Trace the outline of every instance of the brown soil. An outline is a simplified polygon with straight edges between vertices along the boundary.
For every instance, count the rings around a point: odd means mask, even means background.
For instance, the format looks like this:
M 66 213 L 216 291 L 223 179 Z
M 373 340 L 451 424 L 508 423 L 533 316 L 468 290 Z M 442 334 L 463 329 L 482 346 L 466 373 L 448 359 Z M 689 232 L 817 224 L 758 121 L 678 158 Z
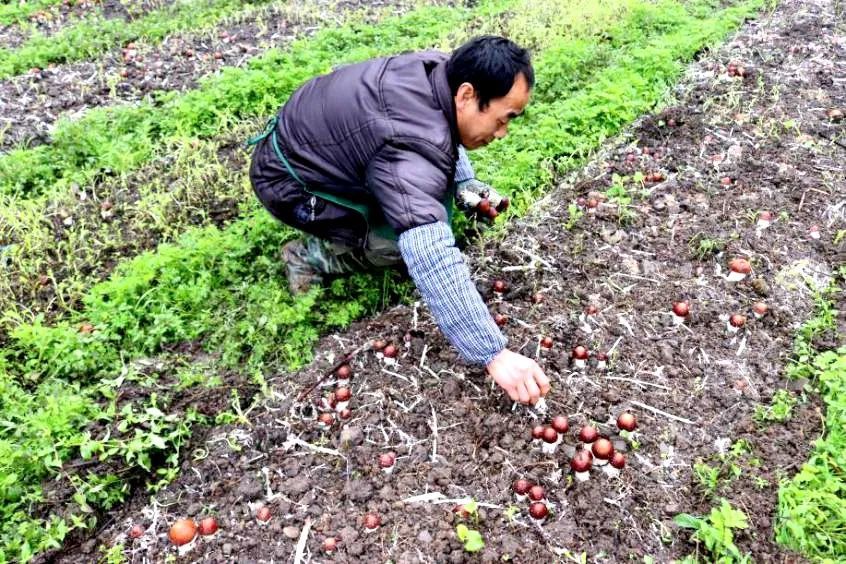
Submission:
M 77 118 L 88 109 L 123 102 L 136 102 L 156 91 L 184 91 L 194 88 L 202 77 L 210 75 L 225 67 L 242 67 L 252 58 L 271 48 L 277 48 L 297 38 L 310 36 L 328 22 L 340 21 L 345 15 L 363 9 L 366 17 L 374 18 L 388 6 L 404 11 L 413 8 L 413 3 L 403 0 L 373 3 L 362 0 L 320 0 L 301 4 L 277 4 L 273 7 L 224 24 L 206 33 L 177 34 L 156 45 L 148 45 L 141 41 L 111 51 L 97 60 L 60 65 L 0 81 L 0 131 L 5 130 L 0 141 L 0 150 L 8 150 L 17 146 L 34 146 L 50 142 L 50 130 L 62 116 Z
M 641 561 L 646 554 L 663 563 L 696 550 L 671 520 L 679 512 L 703 514 L 723 496 L 748 515 L 751 528 L 735 533 L 738 547 L 759 562 L 803 562 L 773 542 L 772 525 L 779 477 L 791 475 L 808 456 L 810 441 L 820 433 L 819 404 L 813 399 L 801 404 L 787 423 L 759 426 L 753 420 L 754 409 L 781 388 L 800 390 L 803 384 L 782 378 L 797 327 L 812 313 L 813 301 L 803 275 L 825 286 L 844 251 L 832 242 L 838 230 L 846 229 L 846 185 L 842 125 L 828 121 L 825 108 L 846 106 L 846 85 L 829 73 L 846 62 L 844 34 L 831 23 L 832 1 L 787 0 L 769 17 L 748 24 L 720 51 L 692 65 L 667 110 L 642 119 L 586 167 L 549 194 L 526 219 L 514 223 L 503 241 L 483 243 L 469 255 L 480 292 L 494 311 L 508 314 L 510 347 L 537 359 L 554 383 L 547 417 L 511 403 L 487 382 L 481 370 L 461 364 L 423 306 L 398 307 L 321 341 L 316 362 L 299 372 L 269 379 L 274 395 L 250 414 L 250 425 L 215 427 L 192 446 L 204 455 L 185 458 L 179 479 L 152 498 L 140 491 L 95 537 L 57 560 L 64 563 L 90 559 L 98 544 L 124 543 L 131 562 L 162 561 L 177 551 L 167 541 L 168 525 L 180 517 L 218 516 L 221 528 L 215 537 L 199 539 L 178 561 L 263 562 L 293 559 L 299 540 L 313 560 L 421 562 L 499 561 L 547 562 L 582 553 L 611 562 Z M 320 399 L 334 388 L 330 378 L 302 404 L 296 397 L 347 352 L 377 336 L 399 345 L 401 356 L 391 365 L 369 350 L 353 357 L 352 419 L 323 433 L 314 425 Z M 568 466 L 579 426 L 593 421 L 629 459 L 619 480 L 594 469 L 587 483 L 572 483 Z M 661 171 L 666 180 L 646 183 L 625 215 L 607 199 L 566 230 L 568 204 L 610 188 L 613 174 L 630 173 Z M 545 485 L 552 515 L 540 528 L 528 520 L 526 503 L 515 502 L 509 485 L 519 477 Z M 457 500 L 467 496 L 481 502 L 481 510 L 467 525 L 481 532 L 487 545 L 478 557 L 466 554 L 455 534 Z M 556 455 L 547 456 L 531 445 L 530 426 L 560 413 L 569 417 L 571 429 Z M 739 476 L 721 481 L 715 496 L 706 493 L 691 474 L 697 459 L 715 466 L 730 459 L 742 470 Z M 576 344 L 611 353 L 610 371 L 574 368 L 568 357 Z M 617 414 L 628 409 L 639 417 L 636 445 L 622 439 L 613 424 Z M 754 270 L 747 280 L 729 283 L 724 277 L 729 258 L 748 257 Z M 697 258 L 688 245 L 703 238 L 725 240 L 724 252 Z M 689 300 L 692 314 L 682 326 L 673 326 L 670 311 L 673 301 Z M 377 456 L 389 450 L 398 453 L 396 470 L 389 476 L 379 471 Z M 730 335 L 723 316 L 737 312 L 749 316 L 744 329 Z M 365 533 L 361 522 L 366 512 L 380 513 L 383 525 L 374 533 Z M 761 210 L 773 211 L 777 220 L 758 236 L 754 221 Z M 339 551 L 329 559 L 320 548 L 326 536 L 339 538 Z M 724 460 L 719 453 L 743 439 L 750 450 Z M 725 69 L 731 61 L 750 69 L 747 78 L 729 77 Z M 758 300 L 766 300 L 771 312 L 757 321 L 749 309 Z M 510 289 L 499 299 L 490 289 L 493 278 L 506 279 Z M 253 512 L 264 503 L 273 511 L 268 525 L 259 524 Z M 125 536 L 134 522 L 147 528 L 140 540 Z M 541 334 L 556 339 L 551 351 L 538 348 Z M 818 344 L 833 347 L 844 333 L 824 336 Z M 581 313 L 591 303 L 600 311 L 588 320 Z M 820 226 L 820 240 L 808 236 L 812 224 Z M 529 299 L 538 290 L 545 298 L 537 305 Z

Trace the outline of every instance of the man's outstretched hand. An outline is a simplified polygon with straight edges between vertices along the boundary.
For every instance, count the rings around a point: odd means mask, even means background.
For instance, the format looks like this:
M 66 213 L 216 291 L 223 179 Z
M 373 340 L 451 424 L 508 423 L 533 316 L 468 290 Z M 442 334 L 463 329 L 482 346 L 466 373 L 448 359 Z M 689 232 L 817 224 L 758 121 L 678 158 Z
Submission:
M 539 399 L 547 394 L 550 388 L 549 380 L 540 367 L 534 360 L 509 350 L 505 348 L 488 363 L 487 370 L 494 380 L 509 396 L 514 401 L 518 401 L 525 404 L 535 404 Z

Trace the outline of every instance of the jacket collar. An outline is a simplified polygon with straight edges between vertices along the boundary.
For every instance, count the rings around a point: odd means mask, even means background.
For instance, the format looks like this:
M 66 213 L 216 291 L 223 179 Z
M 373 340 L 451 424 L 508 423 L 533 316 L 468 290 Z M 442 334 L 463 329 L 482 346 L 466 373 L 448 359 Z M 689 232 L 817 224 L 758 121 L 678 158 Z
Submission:
M 460 143 L 460 138 L 457 127 L 455 103 L 447 80 L 446 71 L 446 60 L 437 64 L 430 76 L 430 82 L 431 82 L 436 103 L 440 106 L 449 124 L 452 136 L 454 147 Z

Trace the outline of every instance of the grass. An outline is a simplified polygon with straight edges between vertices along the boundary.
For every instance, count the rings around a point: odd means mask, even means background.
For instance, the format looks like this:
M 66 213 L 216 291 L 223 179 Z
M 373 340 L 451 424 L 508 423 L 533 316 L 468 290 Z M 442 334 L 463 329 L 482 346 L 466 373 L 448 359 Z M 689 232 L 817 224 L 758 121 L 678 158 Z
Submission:
M 0 4 L 0 25 L 8 26 L 26 22 L 31 15 L 41 10 L 60 3 L 64 0 L 30 0 L 26 2 L 11 2 Z M 71 4 L 75 4 L 77 0 L 72 0 Z
M 793 377 L 807 378 L 818 391 L 825 406 L 825 416 L 822 436 L 814 441 L 810 459 L 793 478 L 780 482 L 775 529 L 777 541 L 799 552 L 817 562 L 841 562 L 846 555 L 846 347 L 817 353 L 813 346 L 817 338 L 828 332 L 837 332 L 837 314 L 834 303 L 842 303 L 842 288 L 833 284 L 828 290 L 817 295 L 817 314 L 801 328 L 794 344 L 794 360 L 788 374 Z M 846 270 L 841 266 L 840 283 L 846 275 Z

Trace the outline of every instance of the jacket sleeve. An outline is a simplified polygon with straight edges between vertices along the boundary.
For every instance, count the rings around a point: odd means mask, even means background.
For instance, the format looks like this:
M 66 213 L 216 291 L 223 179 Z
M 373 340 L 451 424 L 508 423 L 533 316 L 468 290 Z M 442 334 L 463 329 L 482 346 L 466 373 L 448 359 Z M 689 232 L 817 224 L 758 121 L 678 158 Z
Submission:
M 370 161 L 367 171 L 367 181 L 368 187 L 381 207 L 388 224 L 399 234 L 418 226 L 439 222 L 447 223 L 447 213 L 444 202 L 447 191 L 448 172 L 454 164 L 445 153 L 442 162 L 435 163 L 418 151 L 395 144 L 388 144 Z M 427 153 L 436 154 L 435 150 Z
M 507 346 L 507 340 L 496 325 L 470 277 L 469 271 L 460 252 L 455 246 L 455 241 L 449 226 L 441 221 L 408 229 L 399 238 L 399 248 L 410 275 L 423 296 L 441 330 L 466 361 L 476 364 L 486 365 Z

